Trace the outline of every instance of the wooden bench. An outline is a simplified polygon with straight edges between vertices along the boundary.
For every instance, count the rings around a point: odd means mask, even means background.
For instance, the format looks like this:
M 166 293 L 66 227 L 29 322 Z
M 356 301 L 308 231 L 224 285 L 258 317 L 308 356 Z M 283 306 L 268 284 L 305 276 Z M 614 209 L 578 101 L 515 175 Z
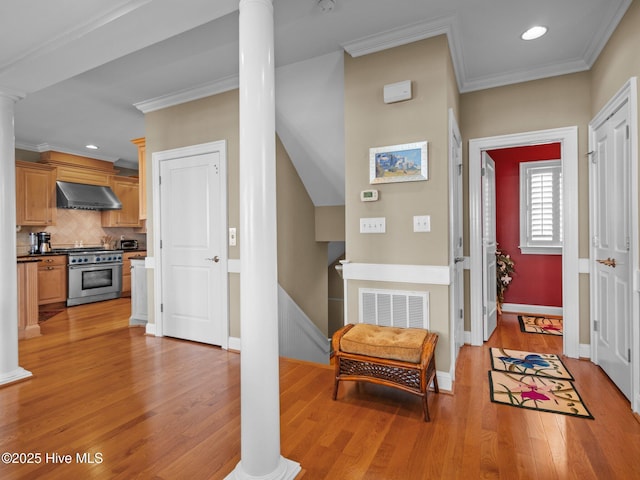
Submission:
M 435 351 L 438 335 L 423 329 L 387 327 L 365 324 L 349 324 L 336 331 L 332 338 L 335 366 L 335 379 L 333 399 L 336 400 L 340 381 L 364 381 L 400 389 L 421 397 L 425 422 L 430 420 L 428 408 L 427 395 L 429 385 L 433 382 L 434 392 L 439 392 L 436 374 Z

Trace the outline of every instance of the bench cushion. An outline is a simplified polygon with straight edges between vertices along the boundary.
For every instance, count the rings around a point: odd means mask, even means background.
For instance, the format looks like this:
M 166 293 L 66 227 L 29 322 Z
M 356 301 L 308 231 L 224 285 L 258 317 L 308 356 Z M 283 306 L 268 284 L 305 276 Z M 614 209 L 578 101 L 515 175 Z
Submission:
M 340 350 L 344 352 L 413 363 L 420 363 L 423 343 L 427 334 L 427 330 L 415 328 L 402 328 L 364 324 L 355 324 L 342 338 L 340 342 Z

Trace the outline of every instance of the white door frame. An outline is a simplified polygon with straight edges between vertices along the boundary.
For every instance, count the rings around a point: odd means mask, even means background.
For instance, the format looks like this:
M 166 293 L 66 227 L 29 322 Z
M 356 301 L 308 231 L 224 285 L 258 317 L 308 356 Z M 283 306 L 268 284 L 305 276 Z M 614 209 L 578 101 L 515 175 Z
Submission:
M 455 189 L 453 183 L 458 181 L 459 174 L 458 169 L 462 167 L 462 157 L 463 153 L 462 144 L 462 138 L 457 121 L 452 108 L 448 112 L 449 126 L 449 192 L 450 198 L 449 202 L 450 212 L 449 259 L 451 283 L 449 288 L 452 289 L 458 288 L 456 272 L 456 250 L 455 225 L 458 221 L 462 222 L 462 218 L 458 218 L 458 213 L 455 208 L 456 201 L 462 205 L 463 199 L 463 185 L 458 194 L 459 198 L 457 200 L 453 197 Z M 451 355 L 451 365 L 450 370 L 451 380 L 455 381 L 455 374 L 458 348 L 457 350 L 456 343 L 464 343 L 464 338 L 456 338 L 456 326 L 459 319 L 460 307 L 464 313 L 464 269 L 463 272 L 462 290 L 463 294 L 460 300 L 461 305 L 455 305 L 455 293 L 451 291 L 450 298 L 450 323 L 451 337 L 450 341 Z M 458 160 L 454 154 L 454 148 L 459 148 L 460 152 Z M 459 235 L 463 238 L 463 225 Z M 458 167 L 456 160 L 460 162 Z
M 221 298 L 225 299 L 222 306 L 222 317 L 223 326 L 221 347 L 228 350 L 229 334 L 228 276 L 227 217 L 227 161 L 226 140 L 211 142 L 152 153 L 153 216 L 152 223 L 154 254 L 153 264 L 154 268 L 154 306 L 155 336 L 163 336 L 163 318 L 161 307 L 163 302 L 162 279 L 162 250 L 160 246 L 161 234 L 160 169 L 160 162 L 185 157 L 220 152 L 220 196 L 219 209 L 221 224 L 219 241 L 221 246 L 220 267 L 223 277 L 220 284 L 222 289 Z
M 579 269 L 578 216 L 578 128 L 575 126 L 569 127 L 474 139 L 469 141 L 469 189 L 471 296 L 470 312 L 471 322 L 471 345 L 483 345 L 482 252 L 482 207 L 481 184 L 481 156 L 483 151 L 501 148 L 561 142 L 563 178 L 563 221 L 564 245 L 562 262 L 563 278 L 563 310 L 564 322 L 563 351 L 565 355 L 574 358 L 579 358 Z
M 630 169 L 631 222 L 630 229 L 630 264 L 632 265 L 631 320 L 631 407 L 634 412 L 640 413 L 640 324 L 637 319 L 640 318 L 640 271 L 638 265 L 640 254 L 638 206 L 639 197 L 638 188 L 638 110 L 637 77 L 632 77 L 623 86 L 607 103 L 593 119 L 589 124 L 589 148 L 593 151 L 594 143 L 595 129 L 627 101 L 629 106 Z M 590 285 L 590 301 L 591 356 L 592 360 L 597 361 L 595 347 L 596 343 L 593 321 L 595 317 L 596 309 L 593 288 L 593 281 Z M 594 234 L 592 230 L 594 210 L 592 195 L 589 196 L 590 239 Z M 590 242 L 591 263 L 595 261 L 593 254 L 593 242 Z M 590 180 L 590 192 L 593 187 Z

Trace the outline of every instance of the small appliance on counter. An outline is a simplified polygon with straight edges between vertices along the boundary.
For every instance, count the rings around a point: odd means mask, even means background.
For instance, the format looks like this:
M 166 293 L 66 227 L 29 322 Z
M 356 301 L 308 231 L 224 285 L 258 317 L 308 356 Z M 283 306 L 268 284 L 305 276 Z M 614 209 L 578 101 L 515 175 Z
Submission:
M 34 232 L 30 232 L 32 233 L 29 233 L 29 254 L 35 254 L 39 253 L 39 249 L 38 234 Z
M 138 248 L 138 241 L 134 239 L 122 239 L 118 242 L 120 243 L 120 247 L 118 247 L 122 250 L 137 250 Z
M 38 253 L 49 253 L 52 251 L 51 244 L 51 234 L 47 232 L 39 232 L 35 235 L 37 235 L 38 249 Z

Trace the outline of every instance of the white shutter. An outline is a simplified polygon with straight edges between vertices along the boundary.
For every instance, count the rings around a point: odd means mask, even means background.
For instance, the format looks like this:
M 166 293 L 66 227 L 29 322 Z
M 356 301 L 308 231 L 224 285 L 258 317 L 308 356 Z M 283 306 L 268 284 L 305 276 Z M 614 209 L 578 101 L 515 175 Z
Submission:
M 522 162 L 520 166 L 521 201 L 520 206 L 520 220 L 521 242 L 520 246 L 522 253 L 561 253 L 562 240 L 562 166 L 559 160 L 546 161 Z

